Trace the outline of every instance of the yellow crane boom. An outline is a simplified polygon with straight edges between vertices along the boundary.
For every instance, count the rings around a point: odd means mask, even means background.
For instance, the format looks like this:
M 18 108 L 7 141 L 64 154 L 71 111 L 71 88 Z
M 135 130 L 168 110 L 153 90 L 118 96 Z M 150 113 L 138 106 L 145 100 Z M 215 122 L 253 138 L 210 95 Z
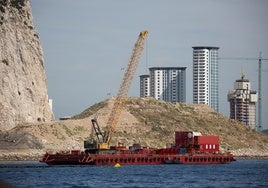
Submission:
M 144 48 L 144 46 L 145 40 L 148 34 L 147 30 L 140 32 L 139 36 L 134 46 L 131 56 L 124 73 L 123 79 L 122 79 L 120 87 L 116 97 L 109 117 L 107 122 L 106 129 L 102 135 L 103 137 L 102 142 L 100 142 L 98 148 L 101 149 L 108 149 L 111 138 L 112 133 L 115 131 L 115 128 L 117 124 L 126 98 L 131 84 L 135 73 L 139 62 L 140 62 L 142 52 Z M 98 126 L 96 119 L 92 119 L 93 127 L 97 125 Z M 96 134 L 98 135 L 97 131 Z

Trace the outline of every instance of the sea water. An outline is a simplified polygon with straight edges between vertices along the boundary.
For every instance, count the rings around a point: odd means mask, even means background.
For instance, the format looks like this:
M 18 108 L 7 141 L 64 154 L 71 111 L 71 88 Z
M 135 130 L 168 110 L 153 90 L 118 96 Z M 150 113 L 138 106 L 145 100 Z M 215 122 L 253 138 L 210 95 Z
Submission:
M 123 165 L 118 168 L 111 166 L 48 166 L 45 164 L 34 161 L 20 162 L 0 162 L 0 179 L 12 185 L 12 187 L 25 188 L 38 187 L 42 188 L 87 187 L 145 187 L 161 188 L 170 187 L 196 187 L 200 188 L 205 187 L 261 187 L 265 188 L 268 187 L 268 160 L 238 160 L 230 164 L 214 165 Z

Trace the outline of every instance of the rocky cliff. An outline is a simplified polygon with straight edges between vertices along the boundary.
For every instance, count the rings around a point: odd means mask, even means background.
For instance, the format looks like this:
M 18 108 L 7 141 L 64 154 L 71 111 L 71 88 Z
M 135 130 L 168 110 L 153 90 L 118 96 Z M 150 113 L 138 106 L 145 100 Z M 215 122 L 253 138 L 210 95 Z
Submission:
M 8 130 L 22 123 L 33 122 L 44 122 L 53 120 L 54 116 L 49 104 L 48 100 L 46 80 L 44 69 L 44 61 L 42 49 L 38 35 L 33 26 L 31 7 L 29 0 L 1 0 L 0 3 L 0 130 Z

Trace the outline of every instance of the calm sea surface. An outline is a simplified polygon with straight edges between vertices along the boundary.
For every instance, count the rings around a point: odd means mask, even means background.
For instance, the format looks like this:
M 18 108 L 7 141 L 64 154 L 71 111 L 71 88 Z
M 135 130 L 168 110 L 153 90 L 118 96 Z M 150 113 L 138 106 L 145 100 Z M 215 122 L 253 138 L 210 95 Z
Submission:
M 222 187 L 259 187 L 268 188 L 268 160 L 239 160 L 230 164 L 218 165 L 126 165 L 119 168 L 108 166 L 58 166 L 50 167 L 44 164 L 35 161 L 19 162 L 0 162 L 0 179 L 10 183 L 14 187 L 22 187 L 27 188 L 34 187 L 38 187 L 50 188 L 55 187 L 59 188 L 64 187 L 118 187 L 164 187 Z

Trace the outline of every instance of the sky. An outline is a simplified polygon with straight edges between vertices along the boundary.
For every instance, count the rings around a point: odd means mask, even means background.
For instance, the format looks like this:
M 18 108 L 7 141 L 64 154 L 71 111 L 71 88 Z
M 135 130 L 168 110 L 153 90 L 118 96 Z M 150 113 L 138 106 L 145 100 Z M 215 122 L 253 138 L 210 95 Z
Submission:
M 229 104 L 227 100 L 228 91 L 233 90 L 234 81 L 241 78 L 241 68 L 245 68 L 245 78 L 250 80 L 252 90 L 258 90 L 258 60 L 246 60 L 246 58 L 258 58 L 261 51 L 263 58 L 268 58 L 268 0 L 201 0 L 113 0 L 56 0 L 31 0 L 35 28 L 39 34 L 44 54 L 49 99 L 53 99 L 53 111 L 56 119 L 77 114 L 94 104 L 116 95 L 120 85 L 124 70 L 129 60 L 132 50 L 140 32 L 147 29 L 149 33 L 145 46 L 144 51 L 129 93 L 129 97 L 139 97 L 139 75 L 148 74 L 148 67 L 167 66 L 187 67 L 186 72 L 187 95 L 186 102 L 191 104 L 193 100 L 192 91 L 192 58 L 193 46 L 219 46 L 219 94 L 219 112 L 229 117 Z M 268 87 L 266 82 L 268 78 L 268 61 L 262 61 L 262 129 L 268 129 Z M 225 58 L 238 58 L 242 58 L 229 60 Z

